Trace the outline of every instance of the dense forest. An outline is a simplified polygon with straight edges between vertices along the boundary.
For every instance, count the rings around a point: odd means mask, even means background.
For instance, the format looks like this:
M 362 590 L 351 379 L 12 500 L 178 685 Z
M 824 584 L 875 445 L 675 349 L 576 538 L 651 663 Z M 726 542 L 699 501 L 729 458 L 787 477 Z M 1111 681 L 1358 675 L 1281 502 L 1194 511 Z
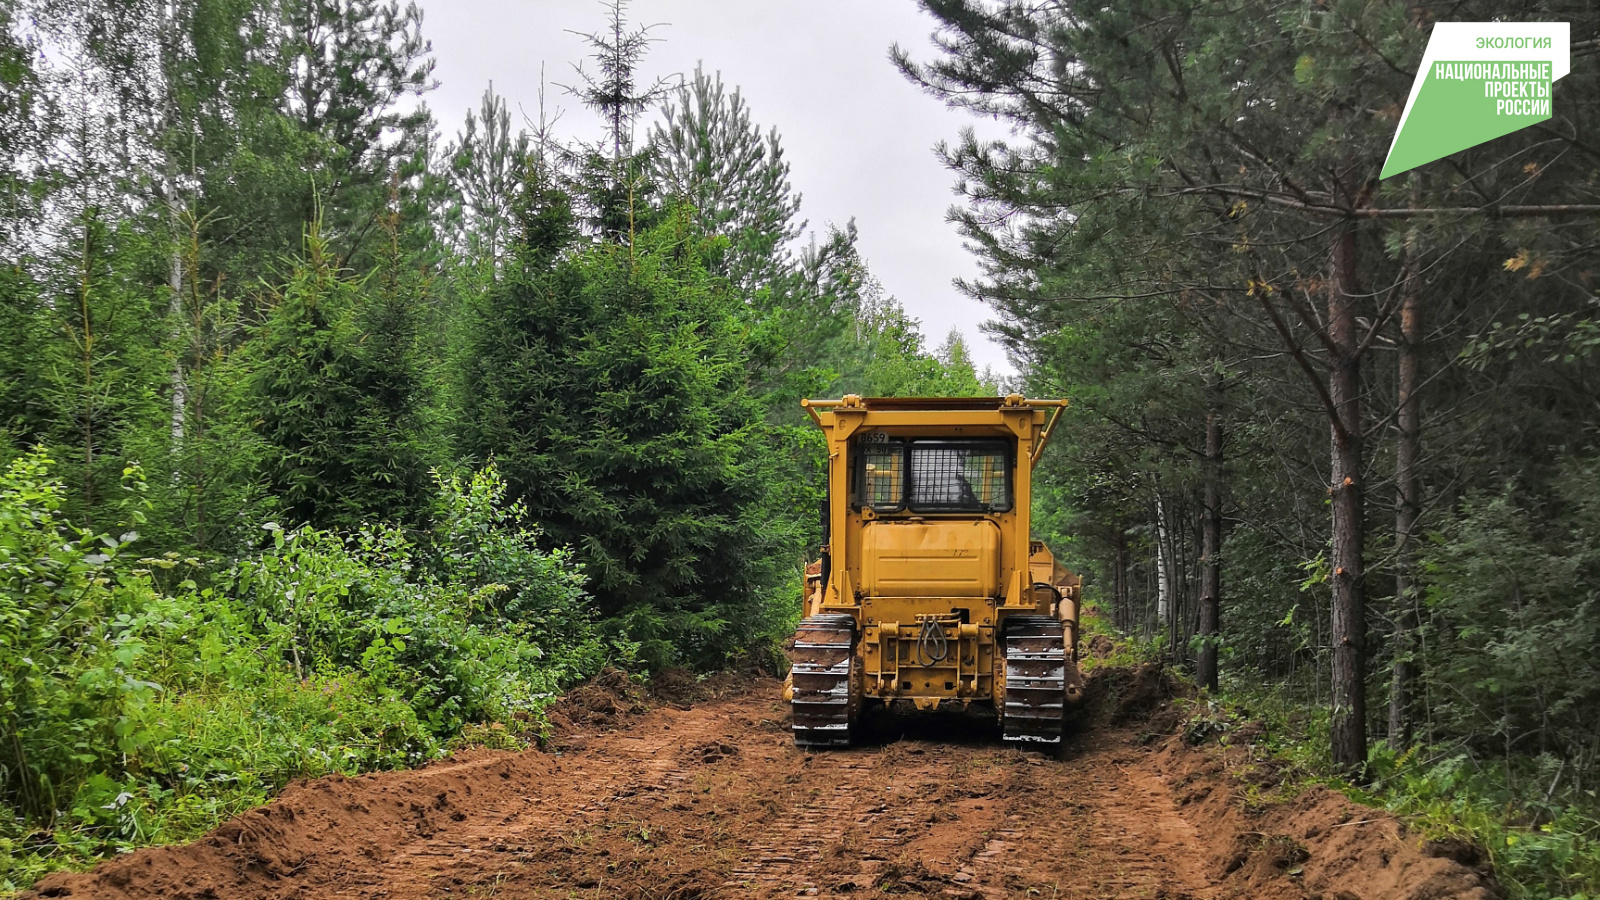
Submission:
M 291 777 L 417 764 L 463 742 L 518 745 L 535 735 L 541 705 L 609 662 L 638 671 L 770 661 L 792 621 L 805 550 L 816 545 L 819 445 L 797 402 L 803 394 L 989 394 L 957 333 L 934 350 L 859 254 L 854 224 L 808 230 L 776 129 L 759 127 L 741 94 L 708 71 L 649 85 L 636 73 L 649 41 L 618 6 L 596 8 L 589 81 L 574 90 L 609 126 L 591 142 L 512 117 L 512 103 L 490 91 L 461 124 L 437 124 L 425 103 L 434 68 L 419 9 L 390 0 L 96 0 L 3 4 L 0 116 L 4 342 L 0 365 L 0 887 L 114 848 L 186 837 L 271 794 Z
M 414 765 L 464 745 L 525 746 L 550 698 L 610 663 L 638 672 L 768 663 L 796 617 L 800 570 L 817 545 L 821 440 L 800 411 L 801 396 L 986 395 L 1013 388 L 1073 401 L 1041 470 L 1034 530 L 1086 576 L 1090 601 L 1218 696 L 1296 722 L 1307 764 L 1409 811 L 1475 818 L 1534 896 L 1563 896 L 1600 884 L 1600 145 L 1600 13 L 1584 2 L 1545 2 L 924 0 L 936 44 L 911 34 L 892 62 L 934 96 L 1011 126 L 1004 141 L 954 135 L 939 151 L 957 181 L 956 219 L 985 268 L 965 289 L 991 306 L 1019 383 L 976 371 L 957 332 L 934 348 L 869 270 L 852 223 L 810 227 L 780 137 L 713 68 L 651 82 L 642 66 L 652 40 L 620 4 L 596 8 L 586 79 L 570 90 L 606 122 L 603 135 L 573 135 L 511 113 L 537 100 L 486 94 L 462 123 L 437 123 L 426 102 L 436 79 L 421 12 L 396 0 L 6 0 L 0 12 L 0 776 L 0 890 L 120 848 L 193 836 L 300 776 Z M 1548 121 L 1391 179 L 1377 180 L 1433 21 L 1570 21 L 1574 55 Z
M 1600 12 L 1585 2 L 1199 2 L 1143 0 L 1105 5 L 925 0 L 937 23 L 935 53 L 895 49 L 901 71 L 936 96 L 1010 124 L 1009 140 L 954 139 L 940 149 L 966 201 L 955 212 L 985 271 L 965 288 L 997 311 L 996 329 L 1023 368 L 1029 394 L 1067 395 L 1075 402 L 1045 465 L 1049 506 L 1034 528 L 1090 571 L 1119 626 L 1157 639 L 1206 686 L 1243 697 L 1295 696 L 1326 721 L 1323 752 L 1336 768 L 1363 780 L 1406 785 L 1406 801 L 1513 811 L 1557 837 L 1513 853 L 1570 863 L 1576 834 L 1593 855 L 1600 768 L 1600 202 Z M 1555 84 L 1553 119 L 1393 178 L 1377 180 L 1434 21 L 1570 22 L 1573 71 Z M 1549 875 L 1555 895 L 1595 888 Z

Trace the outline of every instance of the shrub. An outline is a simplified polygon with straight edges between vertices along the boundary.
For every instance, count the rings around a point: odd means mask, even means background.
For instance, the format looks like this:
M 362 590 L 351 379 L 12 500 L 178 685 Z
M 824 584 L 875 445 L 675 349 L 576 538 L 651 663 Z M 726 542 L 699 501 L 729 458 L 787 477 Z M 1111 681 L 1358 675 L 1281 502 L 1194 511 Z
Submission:
M 1427 554 L 1429 628 L 1426 654 L 1427 726 L 1440 742 L 1459 737 L 1472 762 L 1497 760 L 1513 791 L 1561 796 L 1564 789 L 1594 789 L 1600 781 L 1600 754 L 1596 753 L 1595 735 L 1600 732 L 1600 547 L 1592 537 L 1600 531 L 1600 460 L 1571 465 L 1555 480 L 1554 496 L 1545 497 L 1509 484 L 1498 492 L 1469 496 L 1456 516 L 1444 523 Z M 1545 756 L 1552 760 L 1549 773 L 1528 769 L 1518 761 Z
M 1480 767 L 1465 753 L 1432 752 L 1430 748 L 1415 748 L 1398 755 L 1382 744 L 1373 749 L 1369 769 L 1376 779 L 1377 796 L 1388 808 L 1414 816 L 1426 830 L 1463 836 L 1485 847 L 1501 882 L 1517 900 L 1548 900 L 1600 896 L 1600 820 L 1593 810 L 1516 790 L 1502 766 Z M 1525 776 L 1537 775 L 1538 761 L 1525 761 Z
M 517 744 L 545 702 L 607 661 L 579 571 L 565 551 L 547 553 L 537 548 L 538 531 L 518 525 L 520 509 L 502 506 L 503 486 L 491 470 L 466 479 L 439 479 L 439 528 L 419 544 L 398 528 L 377 525 L 353 535 L 269 525 L 266 548 L 214 574 L 194 558 L 132 556 L 133 532 L 115 538 L 81 531 L 59 517 L 62 489 L 43 450 L 13 460 L 0 480 L 0 887 L 17 888 L 51 869 L 80 864 L 111 851 L 192 837 L 242 809 L 263 802 L 292 778 L 410 766 L 437 756 L 451 743 Z M 496 721 L 512 722 L 512 729 L 481 727 Z

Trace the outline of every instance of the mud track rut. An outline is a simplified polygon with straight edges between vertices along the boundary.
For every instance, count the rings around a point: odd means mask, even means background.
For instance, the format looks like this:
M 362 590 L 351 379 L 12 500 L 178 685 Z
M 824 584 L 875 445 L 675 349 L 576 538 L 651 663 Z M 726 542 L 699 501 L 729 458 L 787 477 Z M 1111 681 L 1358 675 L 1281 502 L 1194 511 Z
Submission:
M 1095 728 L 1057 761 L 969 734 L 947 744 L 908 739 L 838 751 L 800 753 L 790 743 L 786 712 L 773 684 L 752 693 L 687 708 L 658 708 L 639 717 L 623 732 L 575 736 L 564 753 L 483 753 L 420 771 L 296 784 L 271 806 L 242 816 L 192 846 L 141 851 L 79 876 L 56 876 L 38 885 L 41 896 L 216 898 L 668 898 L 842 896 L 1137 898 L 1304 897 L 1296 879 L 1275 871 L 1271 889 L 1226 881 L 1230 872 L 1210 862 L 1232 837 L 1187 821 L 1178 803 L 1193 801 L 1193 778 L 1162 775 L 1162 755 L 1142 746 L 1134 729 Z

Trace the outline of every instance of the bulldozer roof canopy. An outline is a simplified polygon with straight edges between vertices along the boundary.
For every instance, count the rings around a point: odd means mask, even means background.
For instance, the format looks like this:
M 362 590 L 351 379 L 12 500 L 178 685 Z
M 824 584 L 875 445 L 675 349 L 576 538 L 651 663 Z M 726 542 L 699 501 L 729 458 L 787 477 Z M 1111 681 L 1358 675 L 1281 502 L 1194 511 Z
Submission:
M 989 396 L 985 397 L 864 397 L 860 401 L 867 410 L 896 411 L 998 410 L 1007 405 L 1008 397 Z M 1021 405 L 1057 406 L 1064 405 L 1060 401 L 1025 399 L 1018 398 Z M 810 401 L 809 405 L 825 408 L 839 405 L 841 401 L 819 401 Z

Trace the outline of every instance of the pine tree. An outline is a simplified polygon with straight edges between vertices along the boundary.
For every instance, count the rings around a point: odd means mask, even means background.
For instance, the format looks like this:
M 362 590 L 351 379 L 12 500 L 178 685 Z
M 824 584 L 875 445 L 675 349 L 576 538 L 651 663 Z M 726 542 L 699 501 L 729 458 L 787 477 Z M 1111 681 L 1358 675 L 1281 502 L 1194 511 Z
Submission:
M 725 275 L 753 302 L 759 289 L 769 288 L 790 269 L 788 246 L 806 227 L 798 218 L 801 197 L 793 192 L 777 128 L 764 133 L 754 124 L 740 91 L 725 92 L 720 73 L 708 75 L 698 66 L 691 80 L 670 94 L 660 108 L 663 120 L 653 124 L 649 134 L 649 161 L 655 184 L 663 194 L 693 207 L 693 223 L 702 233 L 725 236 L 729 249 L 714 270 Z
M 1572 141 L 1592 126 L 1593 104 L 1575 103 L 1559 128 L 1534 127 L 1467 151 L 1409 179 L 1377 179 L 1396 123 L 1437 9 L 1428 4 L 1258 3 L 1223 9 L 1212 4 L 1163 0 L 1097 6 L 924 0 L 938 21 L 940 57 L 924 65 L 895 54 L 909 77 L 951 103 L 1004 118 L 1019 139 L 985 142 L 969 134 L 944 150 L 970 202 L 957 218 L 985 260 L 985 277 L 967 287 L 999 310 L 1010 347 L 1045 379 L 1070 376 L 1082 362 L 1049 352 L 1050 335 L 1081 328 L 1093 334 L 1105 308 L 1165 298 L 1150 332 L 1129 334 L 1115 353 L 1132 366 L 1143 356 L 1161 359 L 1204 399 L 1204 373 L 1243 363 L 1263 389 L 1251 397 L 1260 458 L 1282 462 L 1269 490 L 1239 477 L 1238 502 L 1272 509 L 1229 538 L 1263 547 L 1282 541 L 1327 594 L 1314 634 L 1330 693 L 1332 759 L 1345 771 L 1358 774 L 1367 757 L 1366 681 L 1377 648 L 1366 607 L 1377 583 L 1366 566 L 1384 537 L 1366 513 L 1369 486 L 1381 483 L 1395 371 L 1384 348 L 1417 340 L 1396 330 L 1407 298 L 1427 290 L 1426 303 L 1451 308 L 1455 330 L 1434 332 L 1439 361 L 1451 360 L 1475 327 L 1496 328 L 1483 309 L 1505 303 L 1524 306 L 1528 322 L 1571 313 L 1579 298 L 1544 289 L 1550 266 L 1585 272 L 1586 222 L 1563 214 L 1575 196 L 1593 197 L 1592 156 Z M 1215 472 L 1214 454 L 1147 424 L 1134 394 L 1101 410 L 1158 456 L 1198 455 Z M 1328 500 L 1328 527 L 1319 541 L 1285 537 L 1302 517 L 1303 472 L 1319 464 L 1327 472 L 1313 502 Z M 1571 7 L 1531 1 L 1511 9 L 1470 1 L 1449 7 L 1448 16 L 1470 21 L 1474 15 L 1541 21 L 1577 15 Z M 1213 401 L 1189 403 L 1187 435 L 1208 434 Z M 1283 572 L 1264 549 L 1255 574 Z M 1518 284 L 1493 271 L 1495 255 L 1505 271 L 1529 270 Z M 1185 330 L 1203 335 L 1209 346 L 1183 347 Z M 1476 418 L 1477 402 L 1456 405 L 1451 415 Z M 1143 518 L 1159 532 L 1171 516 L 1154 512 Z M 1247 626 L 1231 632 L 1234 640 L 1261 641 Z M 1576 98 L 1593 88 L 1581 81 L 1565 83 Z M 1421 437 L 1406 436 L 1408 468 Z M 1173 497 L 1166 481 L 1157 496 L 1164 508 Z M 1430 236 L 1413 247 L 1412 230 Z
M 413 1 L 402 7 L 399 0 L 288 0 L 279 66 L 289 74 L 285 98 L 286 110 L 306 144 L 303 163 L 311 179 L 310 190 L 301 195 L 293 211 L 297 228 L 319 219 L 329 245 L 344 263 L 365 270 L 381 249 L 382 220 L 389 206 L 390 185 L 397 178 L 403 195 L 420 190 L 432 120 L 425 104 L 405 108 L 408 97 L 419 97 L 434 87 L 431 45 L 422 35 L 422 13 Z M 411 211 L 410 196 L 404 196 L 404 208 Z
M 491 274 L 498 270 L 508 253 L 513 237 L 513 208 L 519 183 L 529 162 L 529 135 L 520 129 L 513 135 L 506 100 L 495 93 L 492 84 L 486 89 L 477 112 L 469 110 L 461 134 L 444 152 L 457 208 L 451 211 L 459 241 L 458 253 L 476 266 L 486 267 Z

